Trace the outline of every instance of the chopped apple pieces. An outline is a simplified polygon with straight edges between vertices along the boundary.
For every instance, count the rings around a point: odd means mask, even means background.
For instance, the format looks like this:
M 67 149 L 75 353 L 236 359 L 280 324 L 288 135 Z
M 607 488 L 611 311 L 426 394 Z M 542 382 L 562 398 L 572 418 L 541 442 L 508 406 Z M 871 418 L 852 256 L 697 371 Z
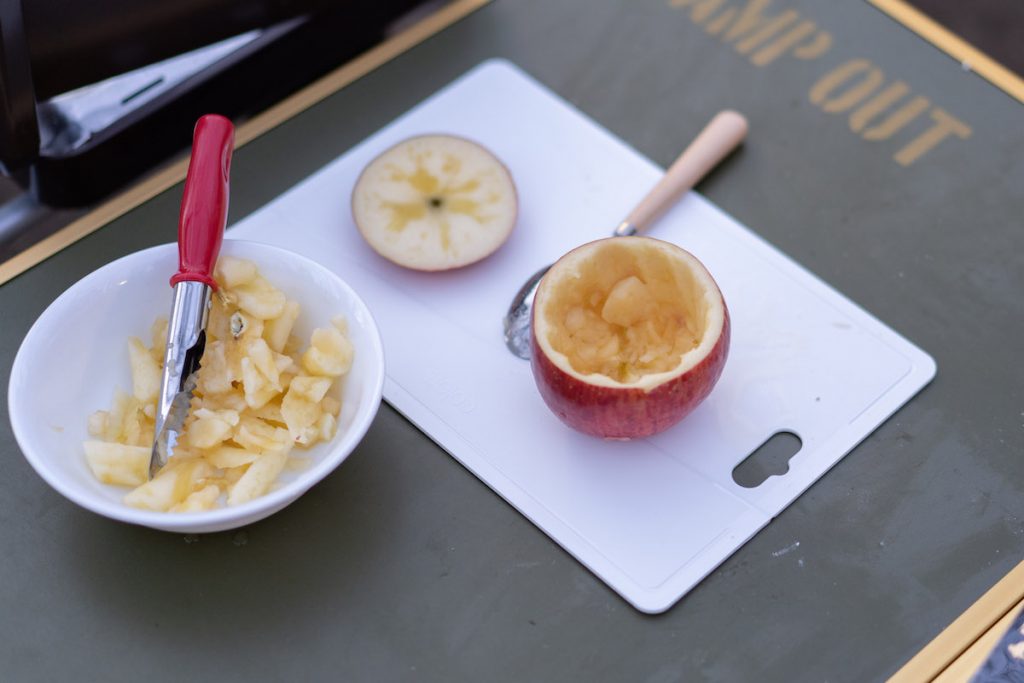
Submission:
M 215 278 L 220 285 L 229 290 L 255 281 L 258 275 L 258 270 L 255 263 L 246 259 L 223 257 L 218 260 L 215 269 Z
M 116 443 L 89 440 L 83 443 L 87 462 L 95 477 L 103 483 L 130 486 L 137 486 L 145 482 L 147 478 L 151 449 L 143 446 L 132 446 Z
M 281 451 L 270 451 L 262 455 L 248 467 L 241 477 L 232 487 L 228 495 L 228 505 L 237 505 L 254 499 L 262 495 L 269 489 L 286 465 L 287 459 L 287 450 Z
M 626 327 L 630 327 L 651 314 L 652 297 L 647 287 L 641 279 L 634 275 L 630 275 L 617 282 L 608 294 L 600 313 L 602 319 L 611 324 Z
M 682 356 L 697 347 L 701 339 L 707 309 L 699 290 L 702 285 L 683 269 L 671 267 L 670 258 L 656 248 L 633 248 L 630 252 L 624 243 L 615 240 L 575 266 L 571 274 L 555 273 L 552 277 L 563 277 L 564 284 L 548 286 L 552 298 L 545 307 L 546 327 L 552 347 L 567 357 L 571 366 L 582 375 L 597 373 L 621 383 L 634 383 L 644 376 L 669 371 L 678 366 Z
M 83 444 L 86 460 L 95 477 L 103 483 L 134 487 L 125 497 L 126 504 L 145 509 L 174 512 L 194 512 L 247 502 L 267 493 L 288 464 L 294 447 L 306 448 L 334 437 L 341 405 L 338 381 L 350 371 L 355 353 L 342 320 L 314 330 L 305 350 L 293 334 L 302 308 L 260 275 L 251 261 L 222 256 L 214 272 L 221 289 L 214 298 L 207 328 L 207 341 L 190 410 L 176 448 L 167 466 L 150 481 L 148 475 L 167 326 L 166 318 L 153 323 L 151 348 L 133 336 L 128 342 L 133 394 L 116 393 L 111 411 L 98 411 L 88 418 L 89 441 Z
M 145 405 L 134 397 L 117 390 L 114 399 L 114 403 L 111 411 L 98 411 L 88 418 L 88 431 L 91 436 L 103 441 L 136 446 L 151 446 L 154 432 L 155 401 Z
M 317 440 L 321 430 L 316 426 L 323 414 L 321 402 L 330 386 L 331 380 L 325 377 L 309 377 L 297 376 L 291 381 L 288 391 L 285 395 L 281 407 L 281 414 L 295 443 L 307 444 Z
M 266 322 L 264 332 L 264 336 L 271 349 L 279 354 L 283 352 L 293 326 L 300 313 L 300 305 L 294 301 L 287 301 L 281 315 Z
M 282 313 L 286 304 L 285 295 L 274 287 L 262 277 L 258 277 L 237 287 L 232 290 L 240 310 L 262 320 L 267 320 L 277 317 Z
M 209 449 L 222 443 L 232 436 L 234 428 L 239 422 L 239 413 L 228 409 L 215 411 L 206 408 L 202 408 L 193 412 L 195 418 L 186 433 L 188 445 L 197 449 Z
M 313 333 L 310 346 L 302 358 L 302 365 L 310 374 L 329 377 L 338 377 L 348 372 L 351 367 L 353 356 L 352 345 L 337 327 L 315 329 Z
M 156 398 L 160 390 L 161 374 L 160 364 L 149 351 L 140 339 L 133 337 L 129 339 L 129 357 L 132 371 L 133 389 L 133 394 L 138 401 L 149 402 Z

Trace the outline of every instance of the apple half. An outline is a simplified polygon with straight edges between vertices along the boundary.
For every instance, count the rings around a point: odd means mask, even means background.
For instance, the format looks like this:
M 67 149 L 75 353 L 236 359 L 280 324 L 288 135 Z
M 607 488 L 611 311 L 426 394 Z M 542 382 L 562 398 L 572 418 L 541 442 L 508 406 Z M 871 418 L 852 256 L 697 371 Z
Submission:
M 408 139 L 388 149 L 368 164 L 356 182 L 352 197 L 353 218 L 362 236 L 375 251 L 388 260 L 411 269 L 433 271 L 453 269 L 479 261 L 494 252 L 506 241 L 516 222 L 518 207 L 515 185 L 508 170 L 496 156 L 477 143 L 453 135 L 424 135 Z
M 648 237 L 612 237 L 581 245 L 558 260 L 541 280 L 534 302 L 531 337 L 533 374 L 543 400 L 565 424 L 582 432 L 608 439 L 630 439 L 651 436 L 679 422 L 708 396 L 721 375 L 728 354 L 731 318 L 715 280 L 698 259 L 678 246 Z

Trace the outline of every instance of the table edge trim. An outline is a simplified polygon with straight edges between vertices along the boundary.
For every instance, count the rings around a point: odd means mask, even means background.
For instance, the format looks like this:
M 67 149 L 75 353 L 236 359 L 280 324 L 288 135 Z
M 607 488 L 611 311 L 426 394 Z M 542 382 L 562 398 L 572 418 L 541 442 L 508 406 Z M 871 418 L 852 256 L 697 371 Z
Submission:
M 923 681 L 932 681 L 948 668 L 1001 619 L 1024 599 L 1024 562 L 1021 562 L 1001 579 L 906 663 L 889 679 L 889 683 L 907 683 Z
M 969 65 L 970 69 L 1020 102 L 1024 102 L 1024 79 L 919 10 L 910 5 L 904 0 L 868 0 L 868 2 L 907 28 L 963 64 Z

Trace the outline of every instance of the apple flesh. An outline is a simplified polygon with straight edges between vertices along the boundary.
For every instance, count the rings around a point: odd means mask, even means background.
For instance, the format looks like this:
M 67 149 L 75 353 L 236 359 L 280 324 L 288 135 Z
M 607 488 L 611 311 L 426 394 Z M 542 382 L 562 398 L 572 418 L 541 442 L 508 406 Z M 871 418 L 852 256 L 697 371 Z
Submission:
M 567 425 L 579 431 L 607 439 L 630 439 L 647 437 L 668 429 L 689 414 L 709 395 L 722 373 L 729 350 L 730 320 L 726 304 L 714 279 L 696 257 L 673 244 L 646 237 L 614 237 L 586 244 L 566 254 L 546 273 L 535 296 L 531 331 L 532 369 L 539 392 L 550 409 Z
M 408 139 L 388 149 L 368 164 L 355 184 L 352 197 L 353 218 L 362 236 L 373 249 L 386 259 L 411 269 L 433 271 L 453 269 L 479 261 L 494 252 L 506 241 L 516 222 L 518 208 L 515 186 L 507 169 L 496 156 L 477 143 L 452 135 L 425 135 Z

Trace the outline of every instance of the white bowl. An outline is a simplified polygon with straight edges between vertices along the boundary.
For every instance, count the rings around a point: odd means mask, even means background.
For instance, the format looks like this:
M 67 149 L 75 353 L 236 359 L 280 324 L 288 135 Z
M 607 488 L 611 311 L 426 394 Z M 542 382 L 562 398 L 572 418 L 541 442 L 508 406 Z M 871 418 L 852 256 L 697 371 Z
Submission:
M 93 411 L 110 408 L 115 389 L 132 390 L 126 342 L 131 335 L 148 341 L 150 327 L 156 317 L 169 314 L 172 292 L 168 279 L 177 267 L 177 247 L 173 244 L 155 247 L 123 257 L 86 276 L 57 298 L 34 323 L 16 355 L 9 385 L 8 401 L 13 433 L 28 462 L 47 483 L 70 500 L 87 509 L 113 519 L 169 531 L 189 533 L 213 532 L 238 527 L 262 519 L 288 505 L 337 467 L 350 454 L 368 430 L 381 402 L 384 373 L 383 349 L 377 327 L 364 302 L 342 279 L 321 265 L 295 253 L 255 242 L 225 240 L 221 253 L 254 260 L 266 278 L 303 307 L 295 332 L 307 340 L 313 329 L 342 314 L 347 320 L 355 353 L 353 366 L 342 385 L 343 406 L 335 439 L 302 452 L 313 460 L 308 469 L 282 472 L 278 487 L 259 498 L 239 506 L 194 513 L 163 513 L 134 509 L 121 502 L 128 489 L 99 483 L 86 464 L 81 443 L 88 438 L 87 419 Z

